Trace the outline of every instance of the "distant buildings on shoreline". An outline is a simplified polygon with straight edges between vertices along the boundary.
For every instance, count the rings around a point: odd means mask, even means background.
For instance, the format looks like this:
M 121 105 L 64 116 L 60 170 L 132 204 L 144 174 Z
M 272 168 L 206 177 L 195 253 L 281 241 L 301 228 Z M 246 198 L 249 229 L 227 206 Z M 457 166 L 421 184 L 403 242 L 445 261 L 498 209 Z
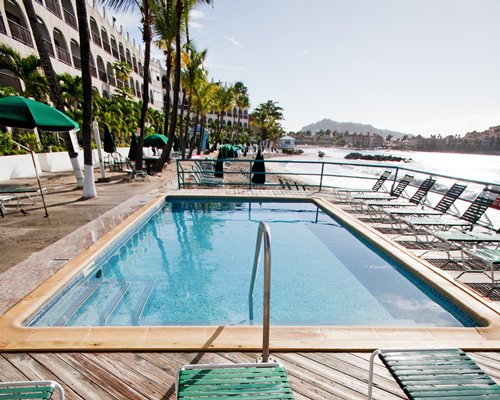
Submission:
M 420 135 L 412 137 L 406 135 L 401 138 L 393 139 L 390 135 L 385 138 L 378 134 L 374 133 L 361 134 L 346 132 L 327 131 L 289 133 L 294 139 L 297 146 L 303 145 L 326 146 L 337 146 L 356 149 L 380 149 L 382 148 L 400 150 L 455 152 L 487 154 L 500 154 L 500 126 L 494 126 L 483 132 L 471 132 L 462 137 L 458 135 L 450 135 L 443 137 L 440 135 L 431 135 L 431 137 L 427 138 Z

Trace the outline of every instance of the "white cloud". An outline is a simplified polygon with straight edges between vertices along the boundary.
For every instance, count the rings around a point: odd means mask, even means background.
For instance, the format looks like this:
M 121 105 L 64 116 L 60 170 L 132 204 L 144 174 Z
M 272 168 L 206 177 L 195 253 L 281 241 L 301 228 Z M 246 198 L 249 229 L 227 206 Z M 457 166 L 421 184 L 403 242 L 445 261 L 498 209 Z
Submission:
M 300 52 L 300 54 L 304 56 L 305 55 L 309 54 L 311 52 L 309 51 L 311 50 L 307 49 Z
M 214 64 L 207 62 L 206 65 L 207 68 L 221 69 L 225 70 L 240 71 L 245 71 L 246 69 L 247 68 L 234 66 L 219 64 Z
M 190 13 L 191 20 L 200 19 L 205 19 L 206 16 L 204 12 L 199 10 L 193 9 Z
M 238 40 L 233 37 L 224 37 L 225 39 L 237 47 L 244 47 L 243 44 L 241 44 Z

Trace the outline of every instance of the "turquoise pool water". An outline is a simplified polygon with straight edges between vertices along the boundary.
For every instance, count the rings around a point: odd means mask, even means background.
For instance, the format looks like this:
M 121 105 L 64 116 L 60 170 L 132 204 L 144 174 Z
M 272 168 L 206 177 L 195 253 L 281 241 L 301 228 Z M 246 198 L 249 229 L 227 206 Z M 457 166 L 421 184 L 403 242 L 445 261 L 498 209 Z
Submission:
M 239 325 L 257 324 L 261 322 L 263 267 L 259 269 L 255 290 L 254 311 L 255 320 L 250 320 L 248 295 L 253 264 L 258 223 L 265 220 L 269 225 L 272 237 L 272 269 L 271 324 L 276 325 L 435 326 L 476 326 L 475 322 L 388 257 L 354 234 L 311 202 L 224 202 L 192 201 L 186 200 L 170 200 L 126 237 L 122 238 L 107 251 L 26 323 L 32 326 L 132 326 L 155 325 Z

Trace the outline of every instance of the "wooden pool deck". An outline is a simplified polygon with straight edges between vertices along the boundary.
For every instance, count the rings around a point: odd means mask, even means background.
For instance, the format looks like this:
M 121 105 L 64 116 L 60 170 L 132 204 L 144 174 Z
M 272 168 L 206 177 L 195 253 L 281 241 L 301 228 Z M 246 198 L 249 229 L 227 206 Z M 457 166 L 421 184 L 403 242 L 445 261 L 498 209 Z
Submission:
M 66 391 L 67 399 L 109 400 L 114 399 L 162 400 L 175 399 L 175 381 L 176 371 L 183 365 L 189 363 L 222 363 L 253 362 L 258 354 L 238 352 L 219 352 L 215 353 L 183 352 L 42 352 L 40 353 L 0 353 L 0 381 L 47 379 L 52 379 L 61 383 Z M 368 375 L 369 353 L 337 352 L 333 353 L 317 352 L 289 352 L 272 354 L 286 366 L 296 400 L 354 399 L 366 399 Z M 404 394 L 385 368 L 379 363 L 375 370 L 375 385 L 374 398 L 380 400 L 407 399 Z M 470 356 L 497 382 L 500 383 L 500 352 L 469 352 Z

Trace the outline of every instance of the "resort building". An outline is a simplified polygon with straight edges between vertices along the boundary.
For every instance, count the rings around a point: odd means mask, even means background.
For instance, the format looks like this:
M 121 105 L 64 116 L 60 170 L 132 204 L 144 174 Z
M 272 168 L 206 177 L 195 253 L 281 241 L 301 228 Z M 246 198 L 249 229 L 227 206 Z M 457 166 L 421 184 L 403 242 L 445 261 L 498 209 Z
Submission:
M 129 33 L 123 33 L 123 26 L 113 17 L 109 22 L 105 7 L 100 13 L 95 4 L 88 4 L 89 27 L 91 35 L 91 65 L 92 83 L 101 96 L 107 97 L 112 95 L 117 88 L 129 87 L 135 101 L 142 100 L 143 84 L 143 52 L 140 46 L 130 39 Z M 38 17 L 43 39 L 51 57 L 53 68 L 57 74 L 68 73 L 79 76 L 81 68 L 80 46 L 75 4 L 74 0 L 37 0 L 33 2 Z M 5 0 L 0 3 L 0 43 L 4 43 L 13 48 L 23 57 L 38 53 L 25 8 L 21 0 Z M 149 86 L 149 102 L 151 107 L 159 110 L 163 110 L 165 71 L 159 59 L 152 58 L 150 63 Z M 239 122 L 242 128 L 248 128 L 248 109 L 235 108 L 223 114 L 222 127 L 236 126 Z M 116 78 L 113 63 L 117 61 L 129 64 L 131 71 L 128 83 Z M 0 85 L 11 86 L 21 91 L 21 82 L 5 70 L 0 70 Z M 217 120 L 216 113 L 209 113 L 206 118 L 206 123 Z
M 383 137 L 375 133 L 369 134 L 371 133 L 364 134 L 360 134 L 354 133 L 352 134 L 345 135 L 345 138 L 349 146 L 355 147 L 366 148 L 371 148 L 382 147 L 384 143 Z
M 131 41 L 128 33 L 124 34 L 122 26 L 113 18 L 111 23 L 107 20 L 105 7 L 100 14 L 95 4 L 87 7 L 91 37 L 91 64 L 92 84 L 102 96 L 110 96 L 117 88 L 129 87 L 135 100 L 141 99 L 143 90 L 143 57 L 140 46 L 136 45 L 135 41 Z M 76 13 L 76 3 L 72 0 L 37 0 L 32 3 L 38 16 L 43 39 L 51 57 L 54 70 L 59 74 L 67 72 L 73 75 L 80 74 L 81 64 L 79 37 Z M 38 54 L 25 8 L 22 1 L 14 0 L 6 0 L 0 3 L 0 42 L 8 45 L 25 57 L 31 54 Z M 150 86 L 149 101 L 152 108 L 161 109 L 163 105 L 163 93 L 162 82 L 163 70 L 159 60 L 152 58 L 150 68 Z M 131 69 L 130 79 L 127 83 L 116 78 L 112 65 L 118 61 L 129 64 Z M 20 83 L 5 71 L 0 71 L 0 83 L 18 88 Z

